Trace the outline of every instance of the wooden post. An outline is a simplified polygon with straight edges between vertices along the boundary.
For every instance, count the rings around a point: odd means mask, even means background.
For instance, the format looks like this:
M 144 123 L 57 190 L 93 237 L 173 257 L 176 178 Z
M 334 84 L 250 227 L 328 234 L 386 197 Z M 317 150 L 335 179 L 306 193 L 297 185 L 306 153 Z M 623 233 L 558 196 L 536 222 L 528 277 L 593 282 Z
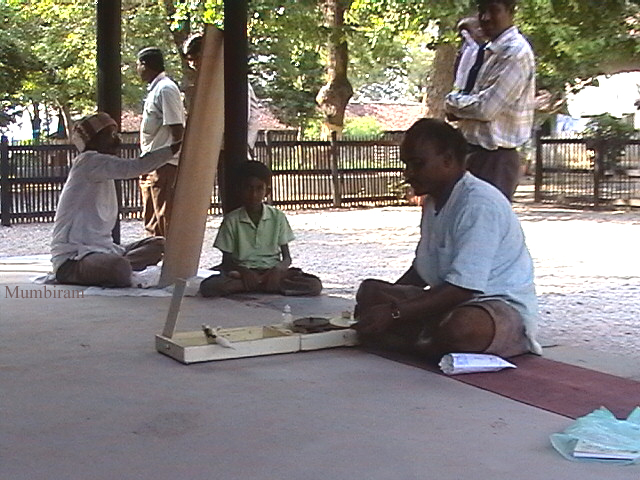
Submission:
M 600 201 L 600 184 L 602 177 L 603 179 L 604 171 L 603 165 L 604 165 L 603 151 L 602 144 L 595 145 L 594 169 L 593 172 L 594 187 L 593 191 L 594 195 L 594 208 L 598 208 Z
M 180 157 L 173 208 L 166 243 L 164 260 L 159 286 L 166 286 L 173 283 L 179 278 L 189 278 L 197 273 L 205 230 L 207 212 L 211 203 L 211 196 L 223 138 L 224 98 L 223 33 L 214 26 L 208 26 L 205 33 L 201 66 L 199 70 L 194 96 L 189 115 Z
M 264 134 L 265 143 L 266 151 L 266 164 L 271 170 L 272 168 L 273 155 L 272 148 L 271 131 L 267 130 Z
M 543 169 L 542 135 L 542 130 L 538 128 L 535 132 L 536 147 L 535 166 L 534 189 L 534 201 L 539 204 L 542 200 Z
M 230 41 L 225 49 L 224 58 L 225 77 L 224 82 L 224 93 L 227 103 L 224 115 L 225 119 L 223 171 L 225 187 L 223 191 L 222 206 L 225 214 L 241 206 L 241 200 L 236 177 L 237 165 L 247 160 L 247 136 L 248 88 L 247 77 L 248 69 L 247 20 L 248 0 L 224 0 L 224 22 L 225 34 Z
M 6 136 L 2 135 L 0 142 L 0 189 L 1 193 L 0 204 L 0 222 L 2 226 L 11 226 L 11 216 L 12 198 L 11 185 L 9 180 L 10 172 L 8 149 L 8 139 Z
M 96 4 L 97 46 L 96 54 L 97 74 L 97 103 L 98 109 L 107 113 L 115 120 L 120 131 L 121 117 L 121 55 L 120 51 L 121 39 L 121 0 L 98 0 Z
M 330 161 L 331 167 L 333 207 L 337 208 L 341 206 L 341 188 L 338 164 L 339 164 L 339 155 L 337 143 L 337 133 L 334 129 L 331 133 Z
M 120 132 L 121 118 L 121 82 L 121 0 L 97 0 L 96 6 L 97 46 L 96 54 L 97 74 L 97 102 L 98 110 L 108 113 L 116 122 Z M 119 244 L 121 240 L 120 220 L 122 213 L 122 183 L 118 179 L 115 183 L 118 206 L 118 215 L 112 232 L 113 242 Z
M 274 189 L 273 184 L 274 178 L 272 165 L 273 155 L 271 141 L 271 133 L 268 129 L 264 134 L 264 138 L 266 150 L 266 164 L 268 168 L 272 171 L 272 187 L 267 200 L 269 204 L 273 204 L 273 195 Z

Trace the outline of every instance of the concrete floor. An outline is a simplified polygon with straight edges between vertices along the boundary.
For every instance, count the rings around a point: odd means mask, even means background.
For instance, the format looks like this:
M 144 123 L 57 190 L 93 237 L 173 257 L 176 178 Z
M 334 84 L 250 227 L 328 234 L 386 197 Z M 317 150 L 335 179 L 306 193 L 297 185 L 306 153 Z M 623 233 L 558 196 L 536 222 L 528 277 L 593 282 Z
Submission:
M 9 292 L 44 288 L 27 282 L 29 272 L 0 271 L 0 478 L 9 480 L 218 479 L 338 479 L 343 480 L 452 479 L 627 479 L 640 477 L 640 466 L 627 467 L 566 461 L 550 447 L 549 434 L 564 430 L 572 420 L 469 386 L 450 378 L 394 362 L 350 348 L 203 363 L 186 366 L 154 351 L 154 335 L 162 330 L 170 298 L 87 296 L 83 298 L 29 299 L 10 297 Z M 197 329 L 201 323 L 228 326 L 278 323 L 284 302 L 291 303 L 295 315 L 335 315 L 351 305 L 340 298 L 295 299 L 247 296 L 237 300 L 185 298 L 177 330 Z M 632 377 L 639 373 L 609 358 L 591 360 L 588 352 L 559 347 L 548 352 L 564 361 Z

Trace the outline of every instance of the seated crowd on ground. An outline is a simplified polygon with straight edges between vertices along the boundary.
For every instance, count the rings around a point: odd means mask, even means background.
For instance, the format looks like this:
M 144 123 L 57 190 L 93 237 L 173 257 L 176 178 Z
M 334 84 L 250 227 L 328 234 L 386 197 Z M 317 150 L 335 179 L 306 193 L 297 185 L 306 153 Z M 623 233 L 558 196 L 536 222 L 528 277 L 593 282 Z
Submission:
M 405 178 L 417 195 L 425 196 L 415 257 L 405 274 L 394 283 L 373 279 L 364 280 L 356 291 L 355 326 L 362 343 L 411 351 L 433 358 L 448 352 L 487 352 L 507 357 L 529 352 L 542 353 L 536 340 L 537 310 L 533 265 L 519 220 L 509 204 L 519 179 L 520 161 L 517 149 L 531 137 L 536 68 L 531 47 L 513 24 L 516 0 L 477 0 L 478 18 L 461 22 L 460 31 L 466 40 L 456 72 L 456 86 L 443 102 L 448 119 L 458 127 L 436 119 L 419 119 L 406 133 L 400 148 L 400 159 L 405 165 Z M 139 51 L 137 68 L 141 79 L 148 84 L 141 129 L 142 156 L 132 161 L 115 156 L 119 143 L 114 120 L 102 112 L 78 122 L 73 137 L 80 153 L 74 160 L 56 212 L 51 252 L 54 272 L 60 283 L 117 287 L 131 286 L 132 272 L 160 262 L 169 220 L 185 119 L 177 85 L 165 75 L 162 53 L 153 47 Z M 265 164 L 250 160 L 240 164 L 224 188 L 236 188 L 242 205 L 224 216 L 213 246 L 222 252 L 222 263 L 199 285 L 202 297 L 217 297 L 249 292 L 311 296 L 322 293 L 321 279 L 292 266 L 289 244 L 295 237 L 283 212 L 264 202 L 271 190 L 271 172 Z M 126 246 L 117 245 L 110 237 L 118 212 L 114 180 L 144 175 L 141 186 L 145 202 L 145 226 L 149 237 Z M 195 36 L 186 42 L 182 53 L 193 69 L 199 68 L 203 36 Z M 251 120 L 252 90 L 249 85 L 248 124 Z M 251 134 L 247 144 L 252 147 L 255 139 Z
M 420 119 L 407 132 L 399 150 L 407 181 L 418 195 L 425 195 L 421 224 L 421 234 L 414 260 L 405 274 L 394 283 L 372 279 L 364 280 L 356 293 L 355 326 L 362 343 L 387 348 L 398 348 L 431 357 L 454 351 L 491 353 L 507 357 L 529 352 L 541 353 L 535 338 L 537 303 L 533 281 L 533 267 L 520 224 L 506 197 L 492 185 L 473 176 L 465 169 L 466 143 L 459 130 L 444 122 L 433 119 Z M 181 146 L 177 143 L 148 153 L 134 160 L 120 158 L 115 155 L 119 142 L 114 121 L 107 114 L 97 113 L 76 124 L 74 139 L 80 153 L 74 160 L 58 206 L 52 243 L 52 260 L 57 280 L 61 283 L 110 287 L 131 286 L 131 273 L 161 261 L 164 245 L 163 237 L 152 236 L 126 246 L 116 245 L 110 236 L 118 214 L 114 179 L 135 177 L 167 162 Z M 215 273 L 201 282 L 200 292 L 203 297 L 216 297 L 249 292 L 312 296 L 321 294 L 322 284 L 318 277 L 291 267 L 289 244 L 294 236 L 284 213 L 264 202 L 271 189 L 271 171 L 257 160 L 240 163 L 236 177 L 243 205 L 225 215 L 213 245 L 222 252 L 222 262 Z

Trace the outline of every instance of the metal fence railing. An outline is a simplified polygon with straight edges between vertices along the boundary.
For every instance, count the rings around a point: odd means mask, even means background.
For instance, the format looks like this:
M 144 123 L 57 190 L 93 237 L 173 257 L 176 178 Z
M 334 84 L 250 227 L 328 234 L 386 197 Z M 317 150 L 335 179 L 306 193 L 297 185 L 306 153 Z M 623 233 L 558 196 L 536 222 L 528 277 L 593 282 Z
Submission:
M 396 205 L 404 203 L 403 167 L 399 159 L 399 139 L 368 141 L 339 141 L 334 138 L 330 141 L 272 141 L 267 134 L 254 148 L 254 158 L 269 165 L 273 172 L 273 186 L 270 201 L 273 205 L 289 209 L 376 205 Z M 0 175 L 1 225 L 19 223 L 52 221 L 62 188 L 71 166 L 71 161 L 77 152 L 72 145 L 37 145 L 25 146 L 9 145 L 5 140 L 0 146 Z M 122 218 L 139 218 L 142 210 L 137 178 L 118 181 Z M 121 157 L 134 158 L 140 153 L 136 144 L 121 145 Z M 221 213 L 221 205 L 215 185 L 212 193 L 210 213 Z
M 622 155 L 613 162 L 605 159 L 601 155 L 587 147 L 587 141 L 582 138 L 558 138 L 538 137 L 536 144 L 536 157 L 535 200 L 539 202 L 588 207 L 623 205 L 640 206 L 640 140 L 630 140 L 624 149 Z

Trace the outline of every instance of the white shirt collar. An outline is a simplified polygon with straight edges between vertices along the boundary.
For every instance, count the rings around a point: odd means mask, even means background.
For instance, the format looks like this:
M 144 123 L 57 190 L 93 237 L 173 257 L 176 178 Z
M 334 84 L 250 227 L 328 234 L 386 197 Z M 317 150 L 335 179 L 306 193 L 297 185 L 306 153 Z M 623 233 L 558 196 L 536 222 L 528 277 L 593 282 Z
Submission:
M 161 72 L 155 77 L 153 81 L 148 84 L 147 89 L 149 91 L 150 91 L 156 86 L 159 81 L 166 77 L 166 73 L 164 72 L 165 71 Z
M 517 26 L 513 25 L 507 29 L 499 35 L 496 39 L 491 41 L 487 44 L 485 48 L 493 53 L 495 53 L 505 46 L 513 38 L 518 34 Z

